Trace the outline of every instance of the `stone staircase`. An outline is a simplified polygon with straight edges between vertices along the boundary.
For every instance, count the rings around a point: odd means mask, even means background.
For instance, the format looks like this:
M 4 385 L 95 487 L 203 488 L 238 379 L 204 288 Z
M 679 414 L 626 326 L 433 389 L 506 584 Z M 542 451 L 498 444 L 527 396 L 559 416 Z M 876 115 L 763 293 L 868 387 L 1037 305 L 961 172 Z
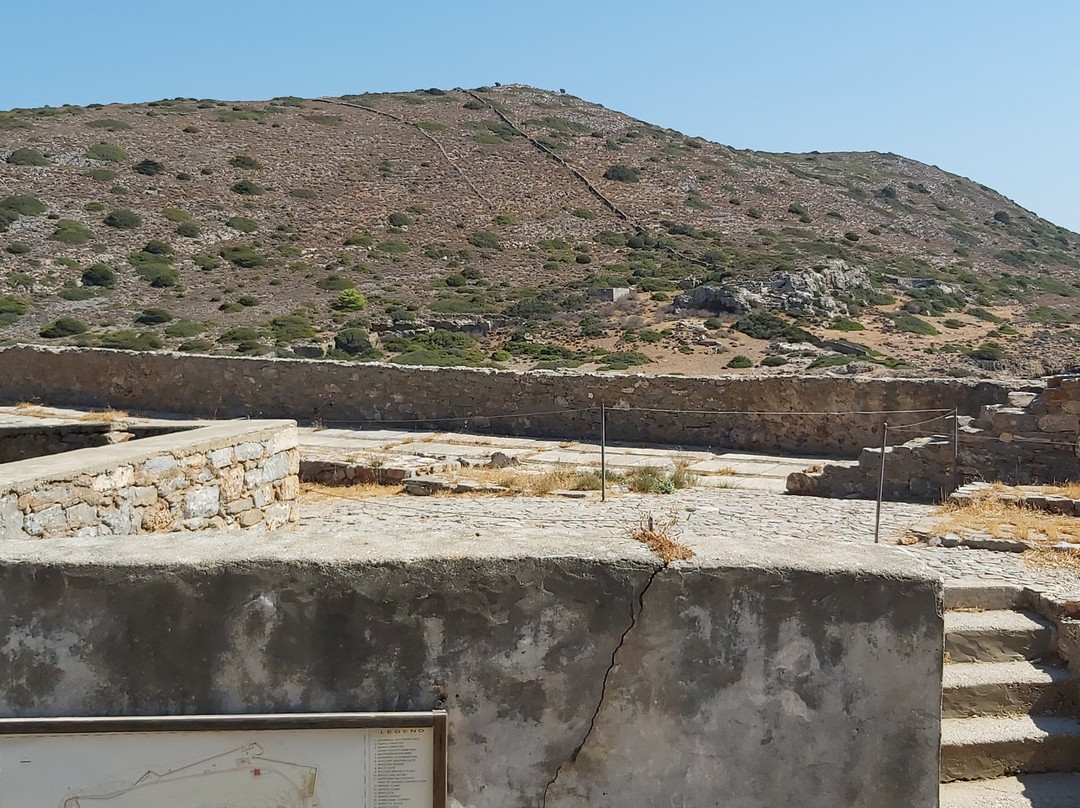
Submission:
M 1054 654 L 1054 624 L 1022 608 L 1023 590 L 1013 586 L 973 583 L 945 587 L 945 662 L 943 675 L 940 808 L 1080 808 L 1080 681 Z

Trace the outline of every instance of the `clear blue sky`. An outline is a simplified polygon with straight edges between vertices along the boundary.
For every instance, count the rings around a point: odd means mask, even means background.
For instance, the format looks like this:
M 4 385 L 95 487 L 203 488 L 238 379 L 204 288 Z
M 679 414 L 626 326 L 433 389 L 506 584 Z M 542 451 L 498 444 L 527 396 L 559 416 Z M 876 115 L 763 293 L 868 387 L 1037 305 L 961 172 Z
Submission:
M 160 3 L 153 0 L 56 0 L 50 3 L 8 3 L 1 14 L 0 108 L 145 100 L 181 96 L 240 100 L 519 82 L 566 91 L 648 121 L 741 148 L 780 151 L 879 150 L 904 154 L 984 183 L 1058 224 L 1080 232 L 1080 4 L 1077 0 L 795 1 L 783 0 L 692 0 L 669 4 L 636 0 L 471 2 L 467 0 L 255 2 L 212 2 Z

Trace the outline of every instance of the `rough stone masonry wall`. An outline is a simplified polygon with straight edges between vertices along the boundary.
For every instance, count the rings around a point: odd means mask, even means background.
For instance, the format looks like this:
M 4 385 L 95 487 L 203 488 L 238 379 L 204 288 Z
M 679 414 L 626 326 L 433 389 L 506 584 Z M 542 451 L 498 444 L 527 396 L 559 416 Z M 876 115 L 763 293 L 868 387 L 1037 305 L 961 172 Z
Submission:
M 299 452 L 296 425 L 291 420 L 229 423 L 111 446 L 81 449 L 61 454 L 0 465 L 0 540 L 162 532 L 236 527 L 243 528 L 265 523 L 270 529 L 297 519 Z
M 883 494 L 886 499 L 938 501 L 956 485 L 978 480 L 1016 485 L 1046 484 L 1080 479 L 1080 376 L 1052 377 L 1041 392 L 1012 392 L 1006 404 L 984 406 L 976 419 L 967 417 L 959 419 L 955 478 L 951 422 L 943 421 L 935 425 L 946 434 L 918 438 L 886 448 Z M 857 466 L 828 464 L 813 472 L 797 472 L 788 476 L 787 489 L 791 493 L 821 496 L 876 498 L 882 459 L 880 446 L 863 448 Z
M 390 544 L 362 528 L 269 532 L 255 547 L 238 535 L 191 534 L 182 557 L 137 537 L 0 544 L 0 716 L 128 715 L 361 710 L 425 710 L 444 705 L 449 714 L 449 805 L 468 808 L 611 806 L 634 808 L 729 805 L 744 808 L 867 806 L 899 808 L 937 805 L 942 637 L 939 584 L 906 571 L 884 548 L 834 548 L 826 566 L 807 545 L 737 547 L 746 557 L 721 559 L 689 536 L 698 558 L 664 568 L 640 543 L 581 532 L 556 548 L 550 526 L 523 526 L 519 532 L 480 539 L 425 535 L 421 528 Z M 718 554 L 732 543 L 716 539 Z
M 877 442 L 883 417 L 873 412 L 957 407 L 961 414 L 976 415 L 984 404 L 1002 403 L 1014 385 L 964 380 L 856 379 L 829 377 L 651 377 L 629 374 L 585 374 L 406 367 L 392 365 L 141 353 L 98 349 L 59 349 L 36 346 L 15 346 L 0 350 L 0 401 L 40 400 L 45 403 L 180 412 L 217 418 L 284 417 L 363 426 L 386 425 L 598 440 L 601 401 L 608 407 L 607 437 L 616 441 L 723 447 L 754 451 L 856 456 L 861 448 Z M 492 418 L 486 416 L 564 412 Z

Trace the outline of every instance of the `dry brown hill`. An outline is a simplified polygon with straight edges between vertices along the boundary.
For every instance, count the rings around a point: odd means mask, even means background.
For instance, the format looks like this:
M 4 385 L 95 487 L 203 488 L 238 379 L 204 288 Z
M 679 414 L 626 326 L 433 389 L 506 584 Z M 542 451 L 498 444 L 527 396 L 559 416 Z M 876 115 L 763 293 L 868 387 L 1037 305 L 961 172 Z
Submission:
M 775 154 L 737 150 L 635 120 L 573 96 L 517 86 L 249 103 L 175 98 L 146 104 L 33 109 L 0 113 L 0 339 L 228 353 L 320 354 L 359 359 L 380 355 L 404 362 L 626 368 L 655 372 L 711 373 L 730 367 L 787 372 L 833 367 L 849 371 L 1038 374 L 1075 368 L 1080 338 L 1080 239 L 973 181 L 889 153 Z

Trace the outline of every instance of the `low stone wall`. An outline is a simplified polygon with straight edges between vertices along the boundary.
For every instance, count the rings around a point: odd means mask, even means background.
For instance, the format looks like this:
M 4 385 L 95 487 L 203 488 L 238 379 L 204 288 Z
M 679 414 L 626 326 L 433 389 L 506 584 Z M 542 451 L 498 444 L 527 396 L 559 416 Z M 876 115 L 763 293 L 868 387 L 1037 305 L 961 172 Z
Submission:
M 98 448 L 84 448 L 57 455 L 0 465 L 0 540 L 141 533 L 251 526 L 264 523 L 272 528 L 297 519 L 299 452 L 296 425 L 290 421 L 229 422 L 199 429 Z
M 83 448 L 113 445 L 135 439 L 171 433 L 193 428 L 190 424 L 163 425 L 131 424 L 124 421 L 104 422 L 70 422 L 48 419 L 53 422 L 37 424 L 21 424 L 13 426 L 0 426 L 0 464 L 66 452 Z
M 1080 376 L 1051 377 L 1045 389 L 1037 393 L 1013 391 L 1005 404 L 983 406 L 977 418 L 959 418 L 955 463 L 951 421 L 937 422 L 936 426 L 945 434 L 918 438 L 886 448 L 883 497 L 892 500 L 939 501 L 957 485 L 976 480 L 1001 482 L 1013 485 L 1044 484 L 1080 480 Z M 815 471 L 797 472 L 788 476 L 788 493 L 833 497 L 877 497 L 883 452 L 879 446 L 863 448 L 857 464 L 827 464 Z
M 322 421 L 328 425 L 383 426 L 598 440 L 601 402 L 608 406 L 607 437 L 613 441 L 849 456 L 878 441 L 884 417 L 896 426 L 921 420 L 921 414 L 878 415 L 882 411 L 958 408 L 960 414 L 977 415 L 983 405 L 1003 403 L 1014 384 L 948 379 L 860 379 L 829 377 L 651 377 L 629 374 L 525 373 L 479 369 L 413 367 L 321 361 L 215 357 L 89 349 L 16 346 L 0 350 L 0 401 L 39 400 L 46 403 L 153 411 L 167 410 L 214 418 L 283 417 Z
M 683 534 L 698 556 L 665 568 L 637 541 L 580 530 L 557 540 L 549 526 L 528 524 L 474 540 L 472 527 L 456 536 L 434 535 L 421 519 L 407 537 L 383 542 L 378 524 L 355 520 L 347 527 L 269 532 L 254 545 L 242 535 L 201 532 L 186 538 L 183 553 L 139 537 L 0 543 L 0 716 L 127 715 L 364 710 L 427 710 L 441 705 L 449 712 L 449 804 L 458 808 L 710 805 L 906 808 L 937 805 L 942 646 L 941 585 L 919 574 L 893 549 L 793 542 L 786 546 Z

